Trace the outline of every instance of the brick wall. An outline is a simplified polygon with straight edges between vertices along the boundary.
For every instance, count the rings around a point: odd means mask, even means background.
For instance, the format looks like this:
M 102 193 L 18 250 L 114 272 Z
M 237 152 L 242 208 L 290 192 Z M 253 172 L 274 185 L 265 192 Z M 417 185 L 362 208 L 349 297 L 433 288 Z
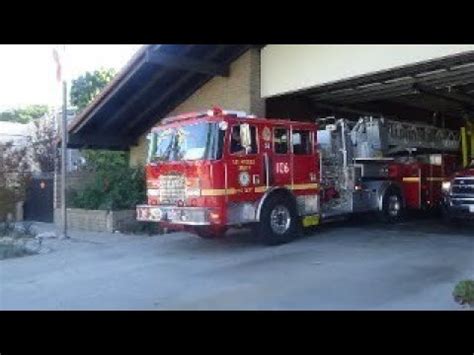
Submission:
M 253 48 L 243 54 L 231 64 L 229 77 L 215 77 L 205 84 L 179 105 L 171 112 L 166 116 L 172 116 L 188 112 L 199 111 L 205 111 L 216 105 L 228 110 L 240 110 L 262 117 L 265 115 L 265 103 L 260 94 L 260 50 Z M 148 149 L 146 136 L 148 132 L 140 137 L 138 146 L 131 147 L 130 152 L 130 164 L 134 166 L 139 164 L 144 165 Z M 162 116 L 155 121 L 158 123 Z
M 91 182 L 95 177 L 95 173 L 90 171 L 75 171 L 73 172 L 68 172 L 66 181 L 67 187 L 67 191 L 75 190 L 79 191 L 84 188 L 84 186 Z M 54 173 L 54 208 L 60 208 L 61 204 L 61 173 Z
M 135 210 L 110 211 L 100 210 L 88 210 L 67 208 L 67 220 L 68 228 L 102 232 L 111 232 L 120 231 L 124 225 L 129 225 L 131 222 L 136 221 L 136 214 Z M 54 214 L 54 218 L 55 222 L 58 226 L 62 224 L 61 209 L 55 209 Z
M 91 210 L 68 208 L 67 215 L 68 227 L 74 229 L 79 229 L 102 232 L 113 232 L 120 229 L 124 226 L 136 222 L 136 214 L 135 210 L 108 211 L 102 210 Z M 95 172 L 78 171 L 75 172 L 69 172 L 67 178 L 67 191 L 74 190 L 79 191 L 87 184 L 95 178 Z M 62 225 L 61 203 L 60 184 L 60 174 L 55 174 L 54 209 L 54 223 L 58 226 Z

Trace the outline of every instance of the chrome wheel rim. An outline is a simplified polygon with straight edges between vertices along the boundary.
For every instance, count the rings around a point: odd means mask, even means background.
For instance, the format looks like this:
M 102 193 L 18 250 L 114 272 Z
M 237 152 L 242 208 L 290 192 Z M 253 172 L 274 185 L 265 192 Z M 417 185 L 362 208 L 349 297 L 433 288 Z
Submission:
M 290 227 L 291 221 L 291 216 L 290 212 L 287 207 L 281 205 L 277 205 L 272 211 L 270 215 L 270 225 L 274 233 L 281 235 L 288 231 Z
M 388 214 L 392 217 L 397 217 L 400 213 L 401 207 L 401 203 L 399 198 L 397 195 L 393 195 L 389 197 L 388 210 Z

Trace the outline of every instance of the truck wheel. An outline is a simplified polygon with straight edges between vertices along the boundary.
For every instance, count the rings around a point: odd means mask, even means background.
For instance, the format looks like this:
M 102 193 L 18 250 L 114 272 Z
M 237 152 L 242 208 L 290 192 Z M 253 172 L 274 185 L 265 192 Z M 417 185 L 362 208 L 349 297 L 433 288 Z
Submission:
M 395 223 L 399 222 L 403 219 L 405 211 L 404 210 L 402 195 L 397 189 L 393 188 L 389 188 L 385 193 L 383 198 L 382 207 L 382 211 L 379 213 L 381 221 L 388 223 Z
M 276 245 L 288 242 L 295 238 L 300 230 L 299 225 L 300 225 L 295 205 L 288 197 L 282 194 L 276 194 L 269 197 L 263 206 L 262 209 L 260 220 L 256 227 L 257 236 L 262 239 L 265 244 L 270 245 Z
M 221 229 L 213 228 L 206 226 L 203 226 L 199 227 L 195 227 L 194 230 L 195 234 L 204 239 L 218 239 L 224 237 L 226 230 L 227 229 Z

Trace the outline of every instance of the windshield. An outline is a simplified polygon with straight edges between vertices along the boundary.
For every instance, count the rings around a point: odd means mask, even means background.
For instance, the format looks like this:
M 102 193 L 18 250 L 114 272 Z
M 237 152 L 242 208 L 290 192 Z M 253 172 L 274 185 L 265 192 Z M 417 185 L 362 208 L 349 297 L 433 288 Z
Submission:
M 205 122 L 173 128 L 164 128 L 151 134 L 150 140 L 149 161 L 153 162 L 168 161 L 201 160 L 207 157 L 215 145 L 214 133 L 217 128 L 216 124 Z

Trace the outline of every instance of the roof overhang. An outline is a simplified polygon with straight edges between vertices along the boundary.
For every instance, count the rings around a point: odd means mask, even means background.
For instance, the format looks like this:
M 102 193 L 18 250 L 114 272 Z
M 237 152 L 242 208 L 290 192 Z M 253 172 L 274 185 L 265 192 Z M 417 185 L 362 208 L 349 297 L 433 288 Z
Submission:
M 302 98 L 315 107 L 343 112 L 365 113 L 384 113 L 375 111 L 366 112 L 362 110 L 358 112 L 360 107 L 377 107 L 372 104 L 381 102 L 410 107 L 434 112 L 438 112 L 458 118 L 474 114 L 474 51 L 471 51 L 419 63 L 347 79 L 286 95 Z
M 129 62 L 89 105 L 72 121 L 69 127 L 68 148 L 127 149 L 132 145 L 137 144 L 138 138 L 154 124 L 158 118 L 165 116 L 206 82 L 216 76 L 228 77 L 230 65 L 233 61 L 251 47 L 250 45 L 147 45 L 139 49 Z

